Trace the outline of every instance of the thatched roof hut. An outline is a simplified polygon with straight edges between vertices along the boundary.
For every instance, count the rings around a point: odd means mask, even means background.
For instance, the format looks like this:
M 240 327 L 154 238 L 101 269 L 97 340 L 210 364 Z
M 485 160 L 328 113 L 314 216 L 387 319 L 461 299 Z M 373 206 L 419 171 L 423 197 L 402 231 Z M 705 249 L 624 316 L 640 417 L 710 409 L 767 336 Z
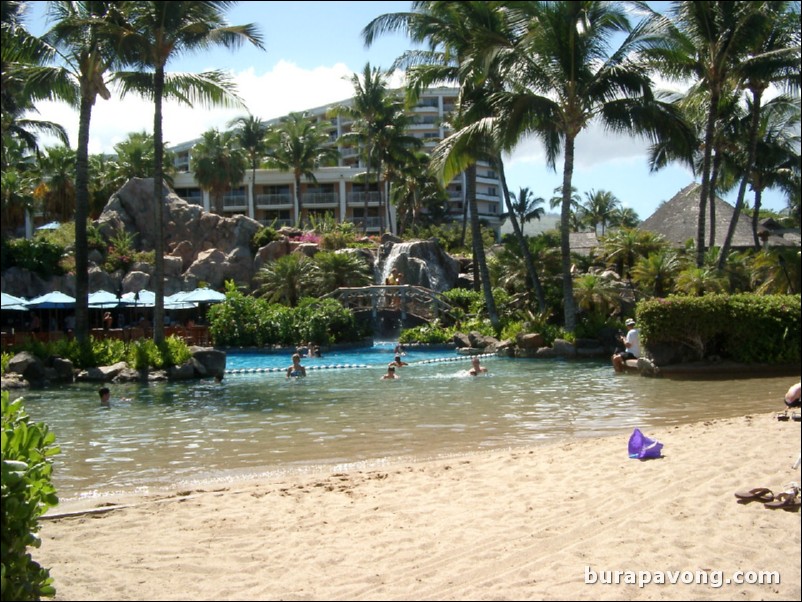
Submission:
M 671 199 L 663 204 L 648 218 L 639 225 L 640 229 L 650 231 L 663 236 L 669 243 L 683 247 L 688 240 L 696 242 L 699 214 L 700 184 L 692 183 L 684 188 Z M 714 245 L 719 247 L 723 245 L 731 221 L 734 214 L 734 206 L 715 196 L 716 226 Z M 749 218 L 741 213 L 731 244 L 731 248 L 754 248 L 754 241 Z M 705 234 L 706 244 L 709 244 L 709 213 L 706 221 Z

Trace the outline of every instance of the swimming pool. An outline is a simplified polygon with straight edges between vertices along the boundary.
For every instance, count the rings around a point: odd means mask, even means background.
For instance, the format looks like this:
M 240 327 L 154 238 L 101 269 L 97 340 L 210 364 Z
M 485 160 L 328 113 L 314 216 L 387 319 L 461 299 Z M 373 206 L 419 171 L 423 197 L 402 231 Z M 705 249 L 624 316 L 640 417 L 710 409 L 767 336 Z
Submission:
M 469 358 L 448 352 L 443 356 L 422 358 L 412 349 L 405 358 L 411 365 L 398 369 L 398 380 L 381 380 L 392 352 L 378 353 L 376 363 L 354 368 L 310 370 L 305 379 L 287 379 L 281 373 L 247 372 L 229 375 L 220 383 L 213 380 L 114 384 L 111 409 L 100 409 L 96 384 L 80 383 L 55 389 L 24 391 L 25 409 L 34 421 L 45 421 L 55 434 L 62 453 L 55 457 L 53 479 L 61 498 L 67 499 L 116 491 L 155 490 L 328 467 L 340 470 L 361 469 L 391 462 L 449 456 L 485 449 L 508 448 L 557 439 L 622 434 L 622 455 L 631 429 L 684 423 L 776 409 L 789 385 L 787 377 L 688 380 L 654 379 L 615 373 L 607 360 L 581 360 L 484 358 L 489 375 L 468 376 Z M 282 369 L 290 363 L 288 355 L 275 356 Z

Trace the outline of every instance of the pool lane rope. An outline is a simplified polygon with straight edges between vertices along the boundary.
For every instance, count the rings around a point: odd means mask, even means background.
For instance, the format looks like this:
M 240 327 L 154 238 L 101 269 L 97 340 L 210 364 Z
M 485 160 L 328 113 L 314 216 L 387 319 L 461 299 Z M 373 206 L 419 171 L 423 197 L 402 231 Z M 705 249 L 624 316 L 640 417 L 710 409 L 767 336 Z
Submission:
M 437 358 L 410 362 L 409 365 L 424 364 L 447 362 L 469 361 L 474 357 L 478 357 L 483 359 L 496 358 L 496 354 L 479 354 L 475 355 Z M 224 371 L 226 375 L 242 375 L 272 373 L 286 373 L 286 368 L 271 367 L 273 368 L 249 368 L 228 370 Z M 306 366 L 306 370 L 353 369 L 377 367 L 383 367 L 382 365 L 354 364 L 331 364 L 316 366 L 317 365 Z

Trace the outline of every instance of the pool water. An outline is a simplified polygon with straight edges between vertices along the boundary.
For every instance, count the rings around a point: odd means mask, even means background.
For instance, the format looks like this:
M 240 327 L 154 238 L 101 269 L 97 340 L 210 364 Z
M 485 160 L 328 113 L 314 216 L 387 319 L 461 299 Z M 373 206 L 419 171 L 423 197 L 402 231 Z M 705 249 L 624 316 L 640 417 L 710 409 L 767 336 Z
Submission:
M 319 361 L 353 366 L 309 371 L 306 379 L 287 379 L 282 370 L 291 363 L 285 353 L 274 358 L 281 370 L 230 373 L 220 384 L 212 380 L 113 384 L 111 409 L 100 408 L 96 384 L 79 383 L 55 389 L 24 391 L 25 408 L 33 420 L 48 423 L 62 451 L 54 460 L 54 480 L 60 496 L 66 499 L 115 491 L 153 490 L 328 467 L 343 470 L 380 465 L 391 461 L 433 458 L 484 450 L 528 445 L 559 439 L 619 434 L 624 455 L 629 434 L 638 426 L 648 437 L 650 428 L 780 409 L 789 377 L 678 380 L 645 378 L 630 374 L 615 374 L 607 360 L 582 360 L 482 358 L 488 375 L 469 377 L 470 360 L 451 351 L 426 352 L 410 349 L 404 359 L 411 365 L 397 369 L 398 380 L 380 380 L 392 355 L 392 349 L 360 356 L 326 354 L 322 360 L 303 360 L 309 368 Z M 228 366 L 245 365 L 258 357 L 243 358 L 232 353 Z

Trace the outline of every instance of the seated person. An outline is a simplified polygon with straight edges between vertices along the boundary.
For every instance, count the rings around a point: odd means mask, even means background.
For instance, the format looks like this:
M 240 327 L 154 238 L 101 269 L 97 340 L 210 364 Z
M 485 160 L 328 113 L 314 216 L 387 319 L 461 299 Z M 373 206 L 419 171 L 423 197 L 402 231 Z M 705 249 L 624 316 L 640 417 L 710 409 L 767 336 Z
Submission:
M 400 378 L 396 375 L 395 371 L 395 367 L 393 363 L 389 363 L 387 369 L 387 373 L 381 377 L 382 380 L 389 379 L 396 379 Z
M 475 376 L 484 373 L 488 372 L 487 368 L 481 366 L 480 361 L 478 356 L 474 356 L 471 360 L 472 367 L 469 371 L 470 376 Z
M 790 408 L 802 407 L 801 387 L 801 383 L 796 383 L 790 387 L 785 395 L 784 400 L 787 407 Z
M 300 355 L 296 352 L 292 357 L 292 365 L 287 369 L 286 374 L 286 378 L 297 377 L 306 377 L 306 372 L 305 367 L 300 364 Z
M 634 319 L 628 318 L 625 323 L 628 331 L 624 337 L 618 337 L 624 346 L 624 351 L 617 353 L 612 356 L 612 362 L 616 372 L 623 372 L 626 365 L 626 360 L 631 359 L 637 359 L 640 355 L 639 336 L 639 332 L 635 327 L 636 323 Z

